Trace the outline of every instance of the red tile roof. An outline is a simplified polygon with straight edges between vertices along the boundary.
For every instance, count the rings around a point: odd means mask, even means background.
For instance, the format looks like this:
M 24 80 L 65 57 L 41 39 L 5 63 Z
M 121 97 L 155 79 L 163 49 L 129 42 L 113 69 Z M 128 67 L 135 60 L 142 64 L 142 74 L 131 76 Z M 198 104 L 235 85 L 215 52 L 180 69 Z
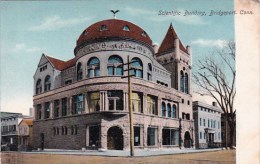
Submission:
M 76 63 L 76 59 L 74 58 L 67 61 L 63 61 L 52 57 L 46 55 L 47 59 L 51 62 L 56 69 L 61 71 L 62 70 L 66 69 L 75 65 Z
M 158 50 L 158 53 L 156 54 L 168 51 L 172 49 L 174 49 L 174 40 L 180 37 L 178 37 L 178 36 L 173 27 L 171 23 L 170 26 L 163 41 L 162 42 Z M 186 49 L 183 45 L 181 41 L 180 42 L 180 38 L 179 40 L 179 47 L 180 49 L 188 54 L 187 50 Z
M 114 38 L 124 38 L 137 40 L 145 43 L 151 46 L 152 46 L 152 41 L 146 32 L 144 37 L 142 34 L 144 30 L 138 26 L 130 22 L 122 20 L 114 19 L 107 19 L 109 20 L 104 20 L 93 24 L 83 31 L 82 33 L 79 37 L 77 41 L 77 46 L 80 45 L 85 42 L 89 42 L 94 41 L 99 39 Z M 101 31 L 100 28 L 102 25 L 106 25 L 107 30 L 105 30 Z M 128 26 L 130 30 L 128 31 L 123 30 L 123 27 L 127 25 Z

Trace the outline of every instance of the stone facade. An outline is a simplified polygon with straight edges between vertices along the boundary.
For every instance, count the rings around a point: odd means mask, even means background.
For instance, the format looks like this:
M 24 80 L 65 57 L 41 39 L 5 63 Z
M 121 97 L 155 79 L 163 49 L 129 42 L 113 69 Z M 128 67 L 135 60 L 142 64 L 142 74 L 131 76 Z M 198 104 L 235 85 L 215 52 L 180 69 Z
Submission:
M 212 103 L 215 105 L 209 105 L 199 101 L 194 101 L 193 104 L 194 125 L 195 127 L 195 138 L 196 148 L 200 149 L 203 148 L 208 148 L 221 147 L 222 142 L 221 135 L 221 113 L 222 113 L 221 109 L 217 107 L 215 102 Z
M 109 31 L 104 39 L 99 33 L 93 35 L 89 29 L 96 28 L 100 23 L 100 33 L 106 24 L 111 28 L 115 20 L 105 20 L 92 25 L 85 30 L 80 37 L 96 36 L 96 38 L 87 39 L 75 48 L 75 58 L 66 62 L 48 56 L 43 53 L 34 77 L 35 82 L 34 86 L 35 94 L 33 98 L 35 114 L 34 118 L 33 143 L 34 149 L 40 148 L 44 149 L 79 149 L 83 148 L 92 149 L 110 149 L 125 150 L 129 149 L 130 138 L 128 92 L 128 85 L 127 78 L 120 78 L 127 75 L 127 65 L 122 66 L 123 63 L 127 63 L 128 55 L 131 62 L 131 67 L 135 69 L 134 77 L 131 77 L 132 81 L 132 94 L 134 133 L 134 140 L 135 148 L 191 148 L 194 144 L 193 137 L 194 133 L 191 129 L 193 128 L 192 97 L 190 93 L 190 63 L 184 64 L 175 61 L 175 69 L 159 63 L 161 59 L 157 58 L 152 46 L 148 41 L 149 36 L 144 32 L 139 36 L 135 35 L 137 31 L 143 31 L 141 28 L 128 22 L 116 20 L 120 24 L 126 24 L 123 29 L 127 28 L 131 30 L 127 33 L 128 39 L 123 36 L 114 36 L 109 37 Z M 188 75 L 185 81 L 185 85 L 186 92 L 180 90 L 179 82 L 184 83 L 181 79 L 181 69 L 185 69 Z M 180 50 L 177 51 L 188 59 L 192 56 Z M 132 36 L 131 28 L 136 29 Z M 142 39 L 138 40 L 139 37 L 147 37 Z M 171 57 L 177 61 L 176 56 Z M 173 86 L 172 80 L 176 81 Z M 43 69 L 46 64 L 47 68 Z M 140 42 L 143 40 L 147 42 Z

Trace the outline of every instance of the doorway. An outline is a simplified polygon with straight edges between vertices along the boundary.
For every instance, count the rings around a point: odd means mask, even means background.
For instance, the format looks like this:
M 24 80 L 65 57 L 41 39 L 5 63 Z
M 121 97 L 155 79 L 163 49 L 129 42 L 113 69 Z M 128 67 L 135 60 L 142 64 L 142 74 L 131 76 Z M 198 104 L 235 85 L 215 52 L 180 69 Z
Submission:
M 123 150 L 123 131 L 121 130 L 122 129 L 116 126 L 114 126 L 110 128 L 109 129 L 107 133 L 107 148 L 110 150 Z
M 186 148 L 190 148 L 192 143 L 191 137 L 188 131 L 186 131 L 184 137 L 184 147 Z
M 41 140 L 41 150 L 44 150 L 44 134 L 42 132 L 40 136 Z

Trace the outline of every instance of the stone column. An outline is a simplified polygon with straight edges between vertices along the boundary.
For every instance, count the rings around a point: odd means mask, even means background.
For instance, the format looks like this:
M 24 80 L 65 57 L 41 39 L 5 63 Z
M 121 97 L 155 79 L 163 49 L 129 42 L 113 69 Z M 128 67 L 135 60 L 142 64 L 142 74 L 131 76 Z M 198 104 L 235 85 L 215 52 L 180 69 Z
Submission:
M 101 124 L 100 127 L 101 132 L 100 133 L 100 145 L 101 149 L 107 149 L 107 130 L 106 126 Z
M 143 112 L 144 114 L 148 114 L 147 107 L 147 95 L 145 92 L 143 95 L 142 105 L 143 103 Z
M 157 131 L 158 135 L 157 134 L 158 137 L 158 142 L 156 146 L 160 148 L 162 147 L 162 126 L 159 126 L 158 129 L 158 133 Z
M 158 116 L 162 116 L 161 106 L 162 100 L 161 98 L 158 98 L 157 108 L 158 110 Z
M 86 146 L 89 146 L 89 126 L 86 126 Z
M 84 96 L 84 113 L 89 113 L 88 102 L 88 93 L 85 93 Z
M 109 110 L 109 106 L 108 101 L 107 91 L 104 91 L 104 111 L 108 111 Z
M 144 132 L 144 127 L 142 126 L 140 126 L 140 146 L 144 146 L 144 135 L 145 137 Z
M 68 97 L 68 115 L 72 115 L 72 96 L 70 97 Z
M 48 118 L 54 118 L 54 100 L 52 102 L 51 100 L 49 106 L 50 108 L 50 117 Z
M 33 105 L 34 114 L 33 115 L 33 120 L 36 120 L 37 118 L 38 113 L 37 109 L 37 105 Z
M 148 125 L 145 124 L 143 128 L 143 146 L 145 147 L 149 146 L 147 144 L 147 131 Z

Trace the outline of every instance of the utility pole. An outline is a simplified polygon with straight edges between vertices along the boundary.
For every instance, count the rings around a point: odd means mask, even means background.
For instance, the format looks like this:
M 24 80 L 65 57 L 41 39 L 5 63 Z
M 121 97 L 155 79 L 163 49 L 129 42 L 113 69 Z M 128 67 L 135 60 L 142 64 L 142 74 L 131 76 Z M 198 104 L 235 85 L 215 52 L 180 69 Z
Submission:
M 131 77 L 136 75 L 131 75 L 130 72 L 131 69 L 132 71 L 131 64 L 134 62 L 130 62 L 129 55 L 127 57 L 127 63 L 121 65 L 128 65 L 127 70 L 123 70 L 128 72 L 128 75 L 126 76 L 121 77 L 124 78 L 128 77 L 126 78 L 128 78 L 128 103 L 129 115 L 130 131 L 130 156 L 133 157 L 134 155 L 134 136 L 133 119 L 132 102 L 132 92 Z

